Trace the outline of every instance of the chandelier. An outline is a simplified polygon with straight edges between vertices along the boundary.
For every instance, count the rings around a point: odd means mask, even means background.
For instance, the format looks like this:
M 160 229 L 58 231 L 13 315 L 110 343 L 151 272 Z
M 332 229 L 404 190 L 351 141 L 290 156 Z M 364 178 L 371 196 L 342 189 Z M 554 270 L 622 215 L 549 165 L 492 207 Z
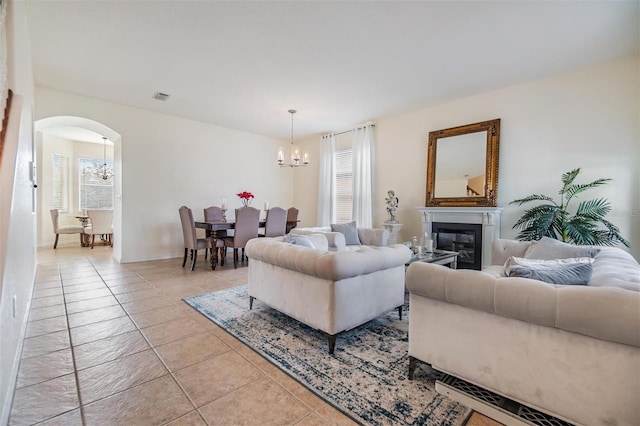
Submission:
M 304 152 L 301 158 L 300 150 L 298 146 L 294 145 L 293 140 L 293 116 L 297 111 L 293 109 L 287 110 L 291 115 L 291 127 L 290 150 L 290 163 L 285 163 L 284 156 L 284 147 L 279 147 L 277 154 L 277 162 L 280 167 L 294 167 L 305 166 L 309 164 L 309 156 L 308 152 Z
M 107 138 L 103 136 L 103 164 L 100 166 L 96 166 L 92 171 L 94 175 L 104 180 L 107 180 L 114 176 L 114 173 L 112 169 L 107 167 L 106 150 L 106 144 Z

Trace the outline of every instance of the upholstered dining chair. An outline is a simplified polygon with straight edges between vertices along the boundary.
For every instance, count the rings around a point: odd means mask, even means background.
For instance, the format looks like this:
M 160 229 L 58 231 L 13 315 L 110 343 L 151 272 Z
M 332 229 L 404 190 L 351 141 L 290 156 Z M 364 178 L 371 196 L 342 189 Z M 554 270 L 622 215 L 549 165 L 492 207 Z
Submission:
M 249 206 L 245 206 L 235 210 L 235 220 L 234 235 L 225 237 L 223 239 L 225 247 L 223 255 L 226 257 L 226 248 L 233 248 L 234 262 L 234 268 L 237 268 L 238 260 L 238 249 L 242 248 L 242 260 L 244 260 L 244 249 L 247 242 L 251 239 L 258 237 L 259 222 L 260 210 Z
M 84 233 L 90 237 L 90 243 L 91 249 L 93 249 L 96 235 L 100 237 L 104 236 L 105 245 L 107 244 L 112 247 L 113 245 L 112 237 L 113 233 L 113 210 L 87 210 L 87 214 L 89 223 L 84 229 Z
M 287 235 L 291 230 L 297 226 L 297 224 L 299 209 L 298 209 L 294 207 L 290 207 L 287 211 L 287 218 L 286 231 Z
M 207 251 L 211 246 L 211 237 L 201 238 L 197 238 L 195 223 L 193 218 L 193 214 L 191 209 L 185 206 L 181 206 L 179 209 L 179 214 L 181 222 L 185 249 L 182 267 L 186 265 L 187 256 L 190 250 L 191 256 L 191 264 L 190 271 L 194 270 L 197 257 L 197 251 L 200 249 L 205 249 L 205 260 Z
M 225 217 L 222 208 L 216 206 L 212 206 L 204 209 L 204 221 L 222 221 Z M 224 246 L 224 242 L 222 240 L 223 237 L 227 236 L 227 230 L 220 230 L 216 232 L 216 250 L 220 250 L 220 258 L 222 258 Z
M 267 212 L 265 224 L 265 233 L 259 236 L 266 237 L 272 237 L 281 236 L 285 235 L 286 231 L 287 219 L 287 212 L 285 209 L 278 207 L 271 207 Z
M 71 225 L 59 226 L 59 209 L 51 209 L 50 212 L 53 224 L 53 227 L 55 235 L 54 249 L 56 249 L 58 244 L 59 234 L 80 234 L 80 240 L 81 246 L 84 246 L 84 228 L 80 225 Z

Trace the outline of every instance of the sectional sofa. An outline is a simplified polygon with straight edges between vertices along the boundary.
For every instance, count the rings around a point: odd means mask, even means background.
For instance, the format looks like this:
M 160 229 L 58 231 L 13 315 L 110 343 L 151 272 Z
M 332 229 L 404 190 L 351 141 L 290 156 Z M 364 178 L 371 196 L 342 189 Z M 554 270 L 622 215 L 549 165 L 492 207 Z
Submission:
M 640 266 L 630 254 L 618 248 L 604 247 L 594 251 L 591 275 L 587 285 L 555 285 L 533 279 L 503 276 L 503 264 L 512 256 L 526 259 L 533 243 L 502 240 L 496 240 L 492 252 L 493 266 L 484 271 L 453 270 L 437 265 L 415 262 L 407 270 L 406 283 L 410 296 L 409 340 L 410 376 L 420 360 L 436 369 L 533 408 L 578 425 L 640 426 Z M 553 252 L 553 248 L 542 250 L 535 248 L 544 255 Z

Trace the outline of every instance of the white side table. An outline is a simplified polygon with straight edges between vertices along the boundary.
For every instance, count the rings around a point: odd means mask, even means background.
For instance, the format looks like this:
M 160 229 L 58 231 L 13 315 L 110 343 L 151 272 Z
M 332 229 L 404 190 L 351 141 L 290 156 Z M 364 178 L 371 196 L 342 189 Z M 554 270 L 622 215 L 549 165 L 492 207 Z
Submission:
M 390 235 L 388 241 L 388 245 L 396 244 L 397 242 L 397 235 L 400 229 L 402 228 L 403 224 L 395 222 L 396 223 L 387 221 L 381 224 L 381 227 L 386 229 L 389 231 Z

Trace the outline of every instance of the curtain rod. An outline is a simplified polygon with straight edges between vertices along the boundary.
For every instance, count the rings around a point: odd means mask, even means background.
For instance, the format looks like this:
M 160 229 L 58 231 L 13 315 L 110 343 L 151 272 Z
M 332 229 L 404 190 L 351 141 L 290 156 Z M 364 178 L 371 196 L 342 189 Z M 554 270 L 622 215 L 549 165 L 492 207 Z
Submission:
M 366 124 L 356 126 L 355 128 L 339 132 L 334 132 L 326 134 L 325 136 L 333 135 L 335 136 L 347 133 L 352 132 L 358 128 L 363 127 L 366 125 L 371 125 L 369 126 L 375 127 L 375 124 L 373 123 L 368 123 L 370 124 L 364 123 Z

